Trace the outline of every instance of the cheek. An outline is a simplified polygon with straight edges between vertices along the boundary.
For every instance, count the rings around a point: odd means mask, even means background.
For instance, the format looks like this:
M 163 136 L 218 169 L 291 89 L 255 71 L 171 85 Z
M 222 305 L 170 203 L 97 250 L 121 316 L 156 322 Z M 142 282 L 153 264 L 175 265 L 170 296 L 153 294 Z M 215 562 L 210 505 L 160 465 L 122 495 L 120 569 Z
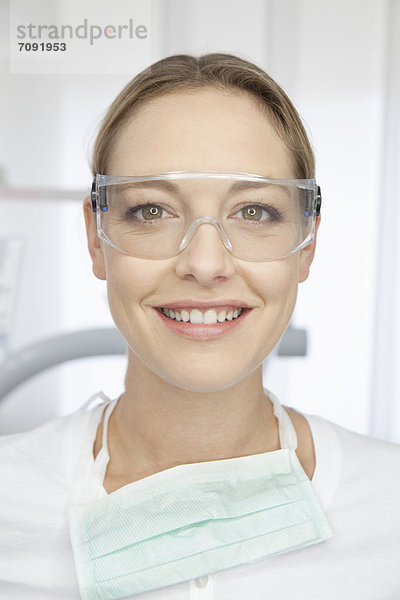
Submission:
M 149 268 L 149 261 L 129 257 L 112 252 L 107 254 L 106 261 L 107 289 L 108 300 L 111 313 L 118 328 L 124 333 L 127 323 L 132 321 L 132 317 L 142 311 L 143 303 L 157 288 L 162 277 L 160 268 L 153 264 Z
M 280 261 L 263 264 L 253 263 L 247 279 L 254 291 L 262 301 L 262 308 L 260 312 L 260 325 L 265 333 L 264 338 L 266 346 L 265 350 L 268 355 L 279 341 L 287 327 L 293 313 L 297 297 L 298 285 L 298 258 L 297 253 Z
M 273 282 L 271 293 L 274 303 L 272 307 L 272 320 L 274 323 L 271 342 L 272 349 L 277 346 L 287 328 L 292 317 L 296 302 L 298 289 L 298 253 L 295 254 L 295 260 L 288 260 L 280 261 L 283 268 L 279 270 Z M 272 351 L 269 349 L 268 354 Z
M 256 293 L 261 297 L 265 304 L 265 308 L 273 307 L 286 313 L 288 307 L 293 307 L 297 296 L 299 268 L 298 253 L 296 254 L 278 261 L 267 263 L 252 263 L 248 269 L 248 275 L 247 279 Z

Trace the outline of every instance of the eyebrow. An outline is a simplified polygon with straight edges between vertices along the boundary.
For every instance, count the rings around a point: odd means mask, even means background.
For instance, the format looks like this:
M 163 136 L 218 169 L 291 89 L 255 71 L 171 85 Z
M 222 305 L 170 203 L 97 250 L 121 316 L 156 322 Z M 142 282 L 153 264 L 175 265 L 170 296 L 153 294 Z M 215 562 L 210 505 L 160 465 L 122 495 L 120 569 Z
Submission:
M 231 187 L 229 191 L 231 192 L 234 191 L 241 191 L 246 189 L 266 187 L 272 184 L 270 182 L 256 181 L 236 181 Z
M 140 188 L 157 188 L 166 191 L 175 193 L 179 193 L 181 191 L 179 186 L 167 180 L 153 180 L 149 181 L 133 182 L 129 185 Z M 242 191 L 248 189 L 260 188 L 265 187 L 272 185 L 268 182 L 258 181 L 237 181 L 233 183 L 228 192 Z
M 166 180 L 152 180 L 150 181 L 145 181 L 133 182 L 129 183 L 129 187 L 146 188 L 157 188 L 165 191 L 178 193 L 180 190 L 179 186 L 170 182 Z

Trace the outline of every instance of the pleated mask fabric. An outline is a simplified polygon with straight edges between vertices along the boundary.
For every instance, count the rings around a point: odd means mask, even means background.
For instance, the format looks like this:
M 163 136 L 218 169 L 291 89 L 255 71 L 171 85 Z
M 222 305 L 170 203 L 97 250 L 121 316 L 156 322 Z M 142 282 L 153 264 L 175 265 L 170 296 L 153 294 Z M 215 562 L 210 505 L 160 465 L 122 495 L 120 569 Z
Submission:
M 100 499 L 75 504 L 70 511 L 70 531 L 79 586 L 83 600 L 120 600 L 141 593 L 207 575 L 219 571 L 303 548 L 330 539 L 332 532 L 322 506 L 292 447 L 244 457 L 176 466 L 127 485 Z M 107 406 L 108 418 L 113 407 Z

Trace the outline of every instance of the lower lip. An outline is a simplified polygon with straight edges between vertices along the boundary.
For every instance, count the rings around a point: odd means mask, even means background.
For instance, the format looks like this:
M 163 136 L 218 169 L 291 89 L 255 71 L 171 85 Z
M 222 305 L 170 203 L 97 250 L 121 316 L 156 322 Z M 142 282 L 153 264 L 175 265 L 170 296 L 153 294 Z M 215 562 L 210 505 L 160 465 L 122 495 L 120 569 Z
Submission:
M 177 321 L 169 318 L 163 314 L 160 310 L 155 308 L 155 311 L 169 329 L 173 332 L 192 339 L 214 339 L 222 336 L 230 332 L 241 324 L 249 313 L 251 309 L 243 309 L 241 315 L 235 319 L 214 324 L 197 324 L 189 322 Z

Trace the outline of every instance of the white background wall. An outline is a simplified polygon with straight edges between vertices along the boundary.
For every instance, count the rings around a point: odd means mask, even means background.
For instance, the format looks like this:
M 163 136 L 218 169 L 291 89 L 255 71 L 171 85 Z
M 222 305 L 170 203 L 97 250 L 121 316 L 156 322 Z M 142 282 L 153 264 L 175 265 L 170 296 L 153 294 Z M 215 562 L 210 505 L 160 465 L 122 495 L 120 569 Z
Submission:
M 173 53 L 233 52 L 258 63 L 279 81 L 292 98 L 310 132 L 317 158 L 317 178 L 323 192 L 323 208 L 317 253 L 309 280 L 301 285 L 293 324 L 308 329 L 309 351 L 307 358 L 269 358 L 265 371 L 265 384 L 278 394 L 284 404 L 321 415 L 354 430 L 400 441 L 399 376 L 398 367 L 400 323 L 396 308 L 399 300 L 400 262 L 395 232 L 400 220 L 395 208 L 399 198 L 399 105 L 397 49 L 388 42 L 397 38 L 394 24 L 400 24 L 399 3 L 394 0 L 276 0 L 156 0 L 152 2 L 151 47 L 153 61 Z M 110 102 L 135 72 L 128 75 L 10 75 L 8 65 L 8 6 L 1 2 L 1 59 L 0 163 L 9 185 L 90 189 L 90 176 L 86 154 L 100 119 Z M 41 337 L 66 331 L 113 323 L 107 309 L 105 284 L 93 277 L 84 235 L 81 202 L 21 201 L 0 199 L 3 215 L 0 236 L 20 235 L 25 245 L 17 297 L 7 351 L 12 352 Z M 116 396 L 123 388 L 124 358 L 84 360 L 45 372 L 10 394 L 0 405 L 0 433 L 26 429 L 54 415 L 64 414 L 78 407 L 98 388 Z M 98 4 L 97 11 L 113 10 Z

